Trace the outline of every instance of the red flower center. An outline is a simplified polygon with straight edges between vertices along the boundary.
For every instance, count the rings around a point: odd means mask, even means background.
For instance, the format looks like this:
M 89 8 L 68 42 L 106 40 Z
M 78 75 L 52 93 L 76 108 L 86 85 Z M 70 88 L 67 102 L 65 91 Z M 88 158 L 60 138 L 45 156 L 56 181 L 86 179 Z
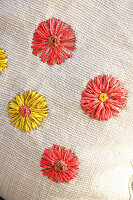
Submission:
M 59 39 L 56 35 L 52 35 L 54 36 L 49 37 L 48 42 L 49 42 L 49 46 L 52 48 L 58 47 L 59 43 L 60 43 Z
M 66 167 L 67 168 L 66 164 L 62 161 L 57 161 L 54 167 L 56 169 L 54 170 L 60 172 L 65 171 Z
M 30 108 L 26 106 L 22 106 L 19 111 L 20 114 L 24 117 L 25 117 L 30 114 Z

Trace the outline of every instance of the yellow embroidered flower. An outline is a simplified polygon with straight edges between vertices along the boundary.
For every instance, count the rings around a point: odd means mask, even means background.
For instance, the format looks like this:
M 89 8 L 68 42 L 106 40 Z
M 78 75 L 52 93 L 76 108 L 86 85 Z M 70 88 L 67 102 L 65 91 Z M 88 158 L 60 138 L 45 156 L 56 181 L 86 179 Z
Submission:
M 10 120 L 15 127 L 19 127 L 20 130 L 25 130 L 23 131 L 29 132 L 33 129 L 37 128 L 40 123 L 44 118 L 48 116 L 48 110 L 47 103 L 45 97 L 34 91 L 35 92 L 28 91 L 30 92 L 26 92 L 26 90 L 24 93 L 19 95 L 12 99 L 13 100 L 9 102 L 9 107 L 8 111 L 10 114 L 9 118 L 11 118 L 11 120 Z
M 6 64 L 8 61 L 8 59 L 4 59 L 7 57 L 7 54 L 5 54 L 4 49 L 3 51 L 0 47 L 0 72 L 3 72 L 4 68 L 8 67 L 7 66 L 7 64 Z

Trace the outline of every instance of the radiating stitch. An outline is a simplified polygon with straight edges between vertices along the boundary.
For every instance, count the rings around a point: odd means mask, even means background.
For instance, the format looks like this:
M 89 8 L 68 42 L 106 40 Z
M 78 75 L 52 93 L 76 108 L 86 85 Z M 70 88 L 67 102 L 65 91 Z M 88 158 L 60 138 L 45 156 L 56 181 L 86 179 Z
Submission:
M 7 64 L 5 63 L 7 63 L 9 59 L 6 59 L 7 55 L 5 52 L 5 51 L 0 48 L 0 72 L 4 72 L 3 71 L 7 66 Z
M 46 149 L 45 150 L 43 156 L 41 159 L 41 163 L 40 167 L 45 168 L 40 171 L 42 171 L 44 176 L 48 176 L 48 178 L 55 182 L 61 181 L 62 183 L 65 182 L 69 182 L 70 180 L 75 178 L 78 174 L 75 170 L 79 169 L 79 163 L 78 159 L 75 155 L 71 150 L 65 149 L 66 148 L 59 145 L 60 146 L 58 146 L 54 144 L 51 149 L 50 147 Z
M 33 92 L 30 91 L 28 92 L 25 91 L 23 94 L 18 95 L 9 102 L 9 106 L 8 111 L 10 114 L 9 118 L 11 118 L 11 120 L 10 120 L 15 127 L 17 128 L 19 125 L 19 129 L 24 131 L 29 132 L 33 129 L 38 128 L 38 127 L 43 119 L 48 116 L 48 110 L 47 103 L 45 97 L 44 97 L 35 91 Z
M 34 45 L 32 46 L 33 50 L 33 54 L 37 56 L 37 54 L 41 53 L 40 57 L 42 62 L 46 63 L 47 61 L 48 65 L 53 65 L 55 61 L 57 64 L 61 64 L 63 62 L 67 59 L 72 57 L 73 56 L 69 53 L 75 49 L 75 33 L 70 26 L 63 22 L 58 19 L 53 18 L 48 20 L 47 20 L 39 24 L 39 27 L 35 30 L 34 37 L 32 42 Z
M 81 101 L 81 105 L 82 109 L 86 111 L 86 114 L 90 114 L 90 117 L 95 119 L 102 120 L 107 120 L 118 113 L 121 108 L 122 110 L 126 103 L 127 91 L 122 87 L 122 83 L 118 80 L 117 80 L 110 75 L 99 75 L 96 77 L 87 84 L 85 89 L 82 94 Z

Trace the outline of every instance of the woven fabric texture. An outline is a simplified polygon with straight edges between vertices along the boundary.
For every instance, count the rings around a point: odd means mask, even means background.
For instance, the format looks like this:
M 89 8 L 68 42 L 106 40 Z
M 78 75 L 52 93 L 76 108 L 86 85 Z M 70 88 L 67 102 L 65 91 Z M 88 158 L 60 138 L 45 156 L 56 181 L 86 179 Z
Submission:
M 128 184 L 133 172 L 130 162 L 133 157 L 133 68 L 132 40 L 133 26 L 133 2 L 129 0 L 122 0 L 118 1 L 110 0 L 73 0 L 69 1 L 65 0 L 0 0 L 0 42 L 1 48 L 5 50 L 9 58 L 8 65 L 0 76 L 0 195 L 7 200 L 129 200 Z M 110 74 L 116 77 L 123 82 L 124 86 L 128 91 L 128 101 L 126 106 L 117 116 L 112 118 L 107 121 L 100 121 L 92 119 L 84 113 L 80 106 L 81 94 L 87 82 L 100 74 Z M 32 43 L 33 34 L 39 23 L 51 17 L 57 18 L 69 24 L 76 33 L 76 49 L 73 53 L 73 57 L 67 60 L 61 65 L 48 66 L 47 63 L 42 63 L 38 57 L 32 55 L 31 43 Z M 38 92 L 46 97 L 49 108 L 49 116 L 44 120 L 39 128 L 27 134 L 13 127 L 8 118 L 8 102 L 19 93 L 30 89 Z M 45 149 L 53 144 L 61 145 L 73 151 L 80 160 L 79 173 L 78 177 L 68 183 L 55 183 L 43 176 L 40 170 L 40 160 Z

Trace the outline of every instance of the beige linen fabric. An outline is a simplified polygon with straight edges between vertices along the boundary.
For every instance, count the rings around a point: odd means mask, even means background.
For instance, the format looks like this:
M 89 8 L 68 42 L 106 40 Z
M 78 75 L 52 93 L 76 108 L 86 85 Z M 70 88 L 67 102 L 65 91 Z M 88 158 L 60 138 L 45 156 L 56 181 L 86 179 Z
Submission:
M 0 0 L 0 47 L 4 49 L 8 55 L 9 60 L 8 66 L 0 76 L 0 140 L 1 144 L 0 149 L 0 195 L 7 200 L 129 200 L 128 184 L 133 172 L 130 162 L 133 157 L 133 80 L 132 51 L 133 47 L 132 42 L 133 25 L 132 21 L 133 1 L 127 0 L 91 0 L 70 0 Z M 89 80 L 102 73 L 108 73 L 116 77 L 123 82 L 124 86 L 128 91 L 128 102 L 126 107 L 115 117 L 107 121 L 98 121 L 90 118 L 84 113 L 80 107 L 80 100 L 82 91 Z M 58 18 L 70 25 L 76 31 L 77 45 L 76 51 L 73 52 L 73 57 L 61 65 L 56 65 L 49 67 L 46 63 L 42 63 L 39 58 L 32 55 L 31 43 L 34 31 L 37 27 L 39 23 L 51 17 Z M 32 89 L 46 96 L 50 112 L 49 117 L 45 119 L 40 127 L 36 130 L 28 134 L 13 127 L 8 118 L 7 108 L 8 102 L 20 92 L 27 91 Z M 80 161 L 79 176 L 67 184 L 55 183 L 43 176 L 40 170 L 40 159 L 45 148 L 55 144 L 62 145 L 76 153 Z

